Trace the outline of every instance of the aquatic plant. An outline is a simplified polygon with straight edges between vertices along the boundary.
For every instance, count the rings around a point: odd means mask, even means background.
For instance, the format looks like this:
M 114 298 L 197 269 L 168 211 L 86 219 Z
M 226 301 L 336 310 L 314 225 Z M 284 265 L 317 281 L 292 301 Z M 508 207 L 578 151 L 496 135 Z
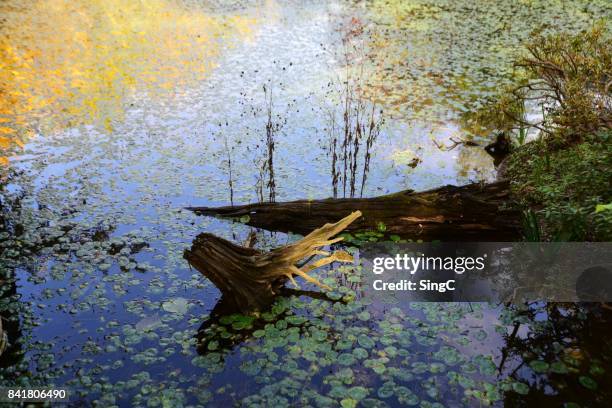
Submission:
M 612 168 L 612 159 L 611 145 L 608 141 L 609 132 L 602 132 L 595 135 L 585 136 L 585 142 L 559 150 L 551 151 L 543 141 L 528 143 L 510 156 L 507 162 L 507 174 L 510 179 L 513 195 L 529 214 L 526 232 L 528 237 L 534 238 L 538 237 L 559 240 L 595 240 L 608 241 L 612 235 L 612 217 L 609 212 L 597 211 L 597 204 L 610 201 L 612 189 L 609 173 Z M 538 225 L 541 231 L 536 233 Z
M 364 91 L 366 87 L 365 56 L 364 46 L 359 36 L 362 32 L 363 28 L 359 20 L 353 19 L 340 29 L 343 47 L 342 59 L 344 76 L 340 82 L 342 86 L 335 90 L 335 95 L 327 95 L 340 101 L 341 110 L 338 114 L 341 118 L 340 124 L 337 124 L 335 107 L 326 112 L 328 121 L 326 128 L 329 140 L 327 150 L 331 158 L 331 172 L 333 195 L 336 199 L 338 195 L 338 184 L 342 181 L 342 196 L 353 198 L 357 192 L 359 162 L 362 161 L 359 194 L 362 198 L 369 171 L 373 145 L 380 134 L 384 119 L 382 108 L 370 100 Z M 340 141 L 337 134 L 341 136 Z
M 319 280 L 333 289 L 325 295 L 335 302 L 296 294 L 283 295 L 258 321 L 242 314 L 225 318 L 207 341 L 198 342 L 198 329 L 208 318 L 219 294 L 211 283 L 189 267 L 180 255 L 198 233 L 207 230 L 234 242 L 243 242 L 250 229 L 240 224 L 191 214 L 180 207 L 202 203 L 227 202 L 228 154 L 230 149 L 234 201 L 253 198 L 252 181 L 267 164 L 266 125 L 268 117 L 261 89 L 271 71 L 270 57 L 303 58 L 291 77 L 291 90 L 274 81 L 272 122 L 303 121 L 307 126 L 291 123 L 286 136 L 275 132 L 273 158 L 276 199 L 324 195 L 322 180 L 330 165 L 302 147 L 313 144 L 320 124 L 317 113 L 305 114 L 302 93 L 319 87 L 321 61 L 318 40 L 326 41 L 335 21 L 326 3 L 266 3 L 267 10 L 256 9 L 258 25 L 264 26 L 251 41 L 226 41 L 243 34 L 242 3 L 231 6 L 229 16 L 224 2 L 205 2 L 221 9 L 211 20 L 190 9 L 195 2 L 182 2 L 178 12 L 174 3 L 143 13 L 161 3 L 128 5 L 124 0 L 107 3 L 51 1 L 32 4 L 4 1 L 6 35 L 1 53 L 29 47 L 42 64 L 16 64 L 0 74 L 1 84 L 18 98 L 14 112 L 2 113 L 2 127 L 27 127 L 40 133 L 26 148 L 23 157 L 10 163 L 18 172 L 1 195 L 3 212 L 12 197 L 23 193 L 24 199 L 0 221 L 0 312 L 11 346 L 1 357 L 0 384 L 62 386 L 72 389 L 76 404 L 99 406 L 350 406 L 442 405 L 521 405 L 539 395 L 537 403 L 574 401 L 585 392 L 593 405 L 608 396 L 609 366 L 606 325 L 583 336 L 603 343 L 577 342 L 564 354 L 582 362 L 579 368 L 562 359 L 568 374 L 549 351 L 527 356 L 513 352 L 499 374 L 500 335 L 513 332 L 514 319 L 505 317 L 505 306 L 481 304 L 383 303 L 368 294 L 360 266 L 347 265 L 322 271 Z M 364 93 L 368 101 L 384 107 L 388 125 L 398 128 L 384 142 L 412 145 L 414 134 L 407 134 L 404 125 L 414 119 L 439 124 L 452 119 L 447 109 L 463 110 L 476 105 L 510 73 L 505 56 L 534 22 L 546 21 L 552 27 L 581 27 L 608 5 L 600 0 L 559 3 L 539 0 L 526 2 L 410 1 L 382 0 L 344 9 L 365 21 L 353 28 L 355 34 L 373 29 L 394 34 L 402 49 L 380 47 L 379 72 L 388 75 L 385 85 Z M 428 177 L 399 175 L 388 160 L 372 161 L 363 195 L 378 188 L 397 190 L 416 182 L 420 188 L 469 179 L 460 171 L 477 166 L 470 156 L 447 162 L 446 170 L 426 168 L 441 156 L 428 157 L 425 150 L 422 156 Z M 268 249 L 296 240 L 294 235 L 259 233 L 260 247 Z M 389 224 L 352 237 L 357 244 L 386 239 Z M 354 195 L 360 194 L 360 176 L 368 143 L 363 131 L 358 151 Z M 385 14 L 390 2 L 404 10 L 389 23 L 370 16 L 372 4 Z M 233 101 L 241 91 L 259 110 L 243 117 Z M 536 318 L 516 338 L 552 327 Z M 96 35 L 77 53 L 69 54 L 91 27 Z M 560 398 L 540 391 L 543 382 L 559 385 Z M 260 176 L 261 201 L 269 199 L 268 174 Z M 294 96 L 301 114 L 278 112 Z M 347 192 L 349 196 L 355 149 L 347 159 Z M 231 123 L 216 140 L 214 125 L 227 119 Z M 82 18 L 110 17 L 99 25 L 84 25 Z M 340 169 L 342 135 L 338 132 L 336 169 Z M 555 154 L 539 164 L 555 171 Z M 47 14 L 39 11 L 48 4 L 62 5 Z M 580 334 L 583 327 L 576 325 L 563 334 Z M 291 159 L 305 156 L 314 159 L 303 164 Z M 361 120 L 368 127 L 369 102 Z M 145 86 L 132 86 L 132 78 L 141 78 Z M 192 72 L 206 60 L 206 72 Z M 38 126 L 39 112 L 50 126 Z M 388 114 L 397 108 L 406 120 Z M 47 93 L 66 97 L 49 101 Z M 524 361 L 516 376 L 508 375 Z M 53 26 L 66 21 L 66 30 Z M 546 344 L 555 352 L 555 340 Z
M 582 141 L 585 136 L 602 129 L 610 129 L 612 125 L 612 95 L 610 91 L 612 74 L 612 38 L 605 24 L 600 23 L 585 31 L 571 36 L 565 33 L 549 34 L 542 34 L 536 31 L 524 46 L 525 51 L 523 55 L 515 60 L 518 82 L 508 86 L 497 96 L 495 101 L 481 110 L 479 118 L 480 122 L 504 131 L 518 131 L 517 140 L 519 145 L 523 144 L 529 129 L 538 130 L 551 146 L 569 144 Z
M 274 174 L 274 158 L 275 142 L 274 138 L 280 127 L 280 123 L 274 123 L 272 119 L 273 111 L 273 98 L 271 85 L 267 88 L 265 84 L 263 86 L 264 94 L 266 98 L 266 114 L 267 120 L 265 125 L 267 154 L 266 167 L 268 175 L 268 180 L 266 185 L 269 191 L 269 202 L 275 202 L 276 190 L 276 184 Z

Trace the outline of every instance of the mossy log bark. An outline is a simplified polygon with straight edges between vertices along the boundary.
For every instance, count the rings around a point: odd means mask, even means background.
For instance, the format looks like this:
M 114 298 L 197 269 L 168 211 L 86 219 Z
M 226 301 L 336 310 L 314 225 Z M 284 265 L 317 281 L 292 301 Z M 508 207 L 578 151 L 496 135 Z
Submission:
M 300 277 L 313 284 L 330 289 L 308 274 L 313 269 L 335 262 L 353 262 L 352 256 L 344 251 L 337 251 L 331 254 L 320 249 L 343 239 L 334 237 L 362 215 L 356 210 L 334 224 L 327 224 L 313 231 L 295 243 L 264 253 L 252 248 L 240 246 L 226 240 L 207 233 L 200 234 L 194 241 L 191 249 L 185 251 L 184 258 L 219 288 L 225 301 L 236 309 L 244 313 L 266 309 L 288 279 L 297 287 L 294 276 Z M 317 255 L 324 256 L 309 264 L 309 259 Z M 298 261 L 307 260 L 304 264 L 298 266 Z
M 247 225 L 268 230 L 305 234 L 322 224 L 342 218 L 355 211 L 361 211 L 364 215 L 358 220 L 347 227 L 347 231 L 376 230 L 380 223 L 385 224 L 387 234 L 396 234 L 403 238 L 429 240 L 436 239 L 447 241 L 513 241 L 519 237 L 520 213 L 507 207 L 511 201 L 508 181 L 503 181 L 484 185 L 479 183 L 459 187 L 450 185 L 422 192 L 408 190 L 388 195 L 370 198 L 309 200 L 275 203 L 265 203 L 219 207 L 190 207 L 196 214 L 235 218 L 248 216 Z

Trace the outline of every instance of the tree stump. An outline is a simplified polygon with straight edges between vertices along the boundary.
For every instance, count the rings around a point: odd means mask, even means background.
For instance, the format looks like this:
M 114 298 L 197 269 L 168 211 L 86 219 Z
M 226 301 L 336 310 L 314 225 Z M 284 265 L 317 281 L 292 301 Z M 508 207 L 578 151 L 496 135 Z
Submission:
M 345 251 L 327 252 L 321 248 L 341 241 L 342 237 L 332 238 L 344 230 L 362 214 L 356 210 L 334 224 L 327 224 L 313 231 L 300 240 L 286 246 L 275 249 L 269 252 L 261 252 L 255 249 L 238 245 L 208 233 L 203 233 L 197 236 L 190 249 L 185 251 L 184 256 L 190 264 L 211 281 L 221 292 L 224 299 L 243 314 L 262 310 L 269 306 L 288 279 L 297 287 L 294 276 L 300 277 L 307 281 L 325 289 L 330 289 L 310 275 L 311 270 L 336 262 L 353 262 L 353 257 Z M 318 255 L 324 256 L 310 263 L 311 258 Z M 299 261 L 307 261 L 298 267 Z

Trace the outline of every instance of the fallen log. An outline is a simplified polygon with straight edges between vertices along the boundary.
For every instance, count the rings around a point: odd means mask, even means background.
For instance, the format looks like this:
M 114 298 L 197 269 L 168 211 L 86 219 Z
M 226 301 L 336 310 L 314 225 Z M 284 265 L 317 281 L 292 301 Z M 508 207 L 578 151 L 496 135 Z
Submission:
M 301 277 L 306 281 L 329 290 L 329 288 L 308 274 L 312 270 L 334 262 L 352 262 L 354 257 L 343 251 L 337 251 L 331 254 L 320 248 L 342 241 L 342 237 L 332 238 L 361 216 L 360 211 L 355 211 L 333 224 L 327 224 L 313 231 L 300 240 L 286 246 L 265 253 L 253 248 L 240 246 L 208 233 L 201 233 L 194 241 L 191 248 L 185 251 L 184 256 L 190 264 L 211 281 L 222 293 L 223 299 L 230 306 L 244 313 L 263 310 L 268 306 L 280 291 L 287 280 L 298 286 L 293 276 Z M 324 256 L 312 262 L 308 262 L 316 255 Z M 300 266 L 297 262 L 305 260 Z
M 8 347 L 8 337 L 4 331 L 2 325 L 2 319 L 0 316 L 0 357 Z
M 450 185 L 422 192 L 408 190 L 383 196 L 370 198 L 307 200 L 275 203 L 261 203 L 236 206 L 212 207 L 193 207 L 187 208 L 199 214 L 229 218 L 248 218 L 246 225 L 273 231 L 291 232 L 303 235 L 320 225 L 346 216 L 355 211 L 360 211 L 364 214 L 360 219 L 348 226 L 345 231 L 376 230 L 382 223 L 385 227 L 385 233 L 398 235 L 403 238 L 429 240 L 438 239 L 446 241 L 513 241 L 520 237 L 520 213 L 510 208 L 511 201 L 508 180 L 487 184 L 476 183 L 459 187 Z

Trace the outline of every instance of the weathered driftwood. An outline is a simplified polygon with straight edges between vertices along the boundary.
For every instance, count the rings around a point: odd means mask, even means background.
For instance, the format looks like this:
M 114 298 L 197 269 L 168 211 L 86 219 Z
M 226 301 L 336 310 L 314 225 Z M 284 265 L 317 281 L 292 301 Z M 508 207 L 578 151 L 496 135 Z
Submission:
M 342 218 L 355 211 L 360 211 L 364 214 L 359 220 L 347 227 L 347 231 L 376 230 L 381 223 L 385 225 L 387 234 L 395 234 L 404 238 L 430 240 L 437 239 L 448 241 L 513 241 L 519 236 L 519 212 L 506 208 L 511 201 L 508 181 L 503 181 L 489 184 L 471 184 L 459 187 L 447 186 L 423 192 L 408 190 L 388 195 L 370 198 L 309 200 L 275 203 L 265 203 L 219 207 L 191 207 L 197 214 L 236 218 L 248 216 L 247 225 L 274 231 L 292 232 L 304 235 L 318 226 L 331 221 Z
M 339 241 L 343 238 L 332 238 L 362 215 L 356 210 L 334 224 L 327 224 L 313 231 L 295 243 L 264 253 L 252 248 L 240 246 L 226 240 L 207 233 L 200 234 L 194 241 L 191 249 L 185 251 L 184 255 L 188 262 L 209 279 L 222 293 L 224 299 L 243 313 L 265 309 L 279 292 L 285 282 L 289 280 L 297 287 L 294 276 L 301 277 L 307 281 L 321 287 L 328 288 L 307 273 L 314 269 L 335 262 L 353 262 L 352 256 L 344 251 L 337 251 L 331 254 L 320 249 Z M 325 256 L 310 263 L 310 258 L 317 255 Z M 298 261 L 307 261 L 298 267 Z

